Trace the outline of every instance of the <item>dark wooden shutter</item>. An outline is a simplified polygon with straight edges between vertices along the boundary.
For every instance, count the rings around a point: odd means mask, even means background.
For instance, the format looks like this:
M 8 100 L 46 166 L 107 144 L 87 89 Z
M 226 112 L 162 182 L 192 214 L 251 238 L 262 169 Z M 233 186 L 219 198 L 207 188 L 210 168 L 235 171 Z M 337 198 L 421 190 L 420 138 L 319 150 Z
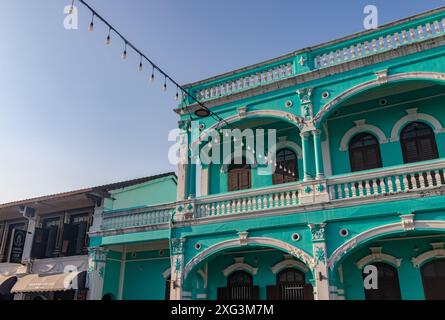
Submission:
M 217 300 L 224 301 L 230 300 L 229 299 L 229 288 L 225 287 L 221 287 L 217 288 Z
M 45 253 L 45 257 L 53 257 L 57 241 L 58 227 L 56 226 L 51 226 L 47 229 L 48 231 L 48 236 L 46 244 Z
M 61 253 L 65 256 L 69 256 L 74 254 L 77 236 L 77 226 L 68 224 L 64 224 L 63 230 L 62 241 L 62 246 Z
M 266 288 L 267 300 L 273 300 L 271 301 L 278 300 L 279 300 L 279 287 L 277 286 L 267 286 Z
M 43 258 L 44 250 L 43 252 L 44 238 L 44 230 L 41 228 L 36 228 L 34 232 L 34 236 L 32 248 L 31 253 L 31 257 L 34 258 L 38 259 Z
M 252 290 L 251 300 L 260 300 L 260 290 L 259 286 L 254 286 L 253 285 Z
M 313 286 L 310 284 L 305 284 L 304 287 L 304 300 L 309 300 L 307 301 L 314 300 Z
M 357 135 L 350 141 L 349 146 L 349 151 L 351 171 L 354 172 L 373 169 L 382 167 L 382 165 L 379 142 L 376 137 L 368 133 L 362 133 Z
M 421 270 L 423 284 L 425 296 L 425 300 L 445 300 L 445 259 L 436 259 L 424 265 Z
M 78 254 L 82 254 L 83 249 L 85 246 L 87 233 L 87 229 L 88 225 L 87 222 L 83 221 L 78 225 L 77 239 L 76 242 L 76 248 L 75 253 Z

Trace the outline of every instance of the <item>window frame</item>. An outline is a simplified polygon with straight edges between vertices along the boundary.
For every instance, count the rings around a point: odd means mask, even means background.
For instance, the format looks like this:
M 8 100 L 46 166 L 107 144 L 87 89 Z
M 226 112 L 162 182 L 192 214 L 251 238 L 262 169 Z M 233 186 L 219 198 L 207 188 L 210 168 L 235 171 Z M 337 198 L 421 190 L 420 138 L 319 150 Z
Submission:
M 294 182 L 298 182 L 300 178 L 299 177 L 299 166 L 297 153 L 293 150 L 289 148 L 285 147 L 286 148 L 282 148 L 276 152 L 275 161 L 277 165 L 274 172 L 272 176 L 272 181 L 273 185 L 277 185 Z M 295 167 L 290 169 L 293 169 L 296 176 L 288 175 L 284 172 L 278 172 L 278 170 L 280 170 L 279 166 L 290 161 L 294 161 L 295 163 Z M 278 157 L 281 152 L 289 152 L 293 154 L 294 158 L 294 159 L 283 160 L 283 161 L 278 162 Z M 287 169 L 290 166 L 284 165 Z M 286 177 L 287 178 L 291 181 L 286 181 Z M 286 157 L 286 154 L 284 154 L 284 157 Z
M 383 167 L 382 157 L 381 154 L 380 143 L 378 139 L 374 134 L 367 132 L 360 132 L 353 136 L 350 140 L 348 146 L 349 159 L 350 167 L 351 172 L 359 172 L 369 170 L 377 169 Z M 352 144 L 363 140 L 366 137 L 371 137 L 375 142 L 375 144 L 367 146 L 363 146 L 355 148 L 352 147 Z M 367 159 L 367 150 L 372 150 L 376 153 L 377 165 L 375 166 L 369 166 Z M 360 168 L 356 165 L 353 156 L 354 152 L 358 152 L 357 151 L 361 152 L 363 159 L 362 167 Z
M 412 121 L 404 126 L 400 133 L 400 144 L 402 151 L 402 155 L 404 164 L 416 163 L 419 162 L 437 159 L 439 158 L 439 151 L 437 146 L 437 142 L 436 135 L 432 127 L 428 124 L 424 122 L 418 121 Z M 415 138 L 406 138 L 402 136 L 410 127 L 417 124 L 421 124 L 424 128 L 429 130 L 429 135 L 422 137 L 417 136 L 417 133 Z M 427 137 L 431 140 L 432 152 L 434 156 L 433 158 L 422 158 L 423 152 L 418 153 L 421 149 L 420 143 L 420 139 Z M 407 142 L 413 142 L 414 140 L 416 147 L 416 155 L 417 159 L 413 161 L 408 159 Z

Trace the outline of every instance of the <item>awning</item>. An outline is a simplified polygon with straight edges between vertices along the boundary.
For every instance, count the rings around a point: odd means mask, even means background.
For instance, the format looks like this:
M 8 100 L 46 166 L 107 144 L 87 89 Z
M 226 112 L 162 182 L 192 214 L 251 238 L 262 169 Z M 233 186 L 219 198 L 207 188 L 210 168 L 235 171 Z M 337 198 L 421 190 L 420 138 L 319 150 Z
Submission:
M 0 295 L 9 295 L 12 287 L 14 286 L 17 281 L 17 277 L 15 276 L 6 276 L 0 275 Z
M 16 284 L 12 287 L 11 293 L 40 292 L 66 291 L 70 290 L 81 289 L 85 288 L 86 271 L 82 272 L 76 272 L 57 274 L 48 275 L 30 274 L 18 279 Z

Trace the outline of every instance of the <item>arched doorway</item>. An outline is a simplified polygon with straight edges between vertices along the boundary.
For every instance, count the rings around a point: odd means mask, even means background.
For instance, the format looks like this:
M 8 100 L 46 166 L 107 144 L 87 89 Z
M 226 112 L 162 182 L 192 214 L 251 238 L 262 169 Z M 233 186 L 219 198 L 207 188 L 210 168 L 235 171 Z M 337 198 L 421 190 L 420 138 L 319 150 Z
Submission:
M 227 287 L 218 288 L 217 294 L 218 296 L 218 300 L 230 300 L 234 301 L 239 300 L 259 300 L 259 287 L 253 285 L 253 277 L 248 273 L 244 271 L 236 271 L 231 274 L 227 279 Z
M 424 265 L 421 269 L 422 278 L 425 296 L 425 300 L 445 300 L 445 259 L 436 259 Z
M 276 279 L 276 286 L 267 286 L 267 300 L 313 300 L 314 298 L 312 285 L 306 283 L 306 279 L 305 274 L 301 271 L 294 268 L 289 268 L 283 270 L 277 274 Z
M 399 282 L 398 273 L 396 268 L 386 263 L 373 263 L 372 265 L 377 268 L 377 277 L 378 275 L 377 289 L 365 289 L 365 296 L 366 300 L 401 300 L 401 294 Z M 363 272 L 363 278 L 365 279 L 368 275 Z

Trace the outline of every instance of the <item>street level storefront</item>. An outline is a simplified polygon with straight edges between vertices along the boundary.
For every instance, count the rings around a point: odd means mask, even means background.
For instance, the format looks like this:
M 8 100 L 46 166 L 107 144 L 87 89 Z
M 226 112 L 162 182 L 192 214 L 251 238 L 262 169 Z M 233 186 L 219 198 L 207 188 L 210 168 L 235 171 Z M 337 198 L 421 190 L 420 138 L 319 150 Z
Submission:
M 87 300 L 91 292 L 91 279 L 95 274 L 96 270 L 90 258 L 88 232 L 95 229 L 101 222 L 105 199 L 112 198 L 113 193 L 124 193 L 128 189 L 133 190 L 136 194 L 153 188 L 157 181 L 164 179 L 173 181 L 160 197 L 165 196 L 169 187 L 174 197 L 167 200 L 174 200 L 175 194 L 175 176 L 171 173 L 148 177 L 53 195 L 0 205 L 0 244 L 2 259 L 0 266 L 0 299 L 7 300 Z M 130 200 L 124 197 L 121 204 L 123 205 Z

